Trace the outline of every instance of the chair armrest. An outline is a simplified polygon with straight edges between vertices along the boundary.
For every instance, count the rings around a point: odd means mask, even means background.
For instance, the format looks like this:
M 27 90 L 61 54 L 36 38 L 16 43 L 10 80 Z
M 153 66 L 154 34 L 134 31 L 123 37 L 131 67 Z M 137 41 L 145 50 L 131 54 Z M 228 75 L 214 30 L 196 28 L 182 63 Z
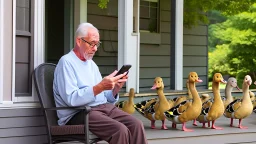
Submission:
M 82 106 L 78 107 L 57 107 L 47 108 L 43 108 L 47 111 L 51 111 L 54 110 L 52 111 L 56 110 L 54 111 L 59 110 L 64 110 L 68 109 L 79 110 L 85 110 L 85 113 L 89 113 L 91 109 L 91 107 L 89 106 L 85 106 L 81 107 Z

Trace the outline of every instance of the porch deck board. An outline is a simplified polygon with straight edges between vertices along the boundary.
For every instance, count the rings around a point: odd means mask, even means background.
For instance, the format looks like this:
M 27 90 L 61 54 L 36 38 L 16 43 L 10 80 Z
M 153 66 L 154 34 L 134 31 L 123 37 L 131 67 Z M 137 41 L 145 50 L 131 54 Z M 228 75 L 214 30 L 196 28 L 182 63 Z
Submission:
M 161 128 L 161 121 L 156 121 L 156 129 L 150 129 L 150 121 L 143 117 L 139 113 L 135 112 L 133 115 L 142 121 L 144 125 L 147 139 L 149 144 L 186 144 L 184 143 L 191 144 L 201 144 L 205 143 L 210 144 L 240 144 L 244 143 L 256 144 L 256 113 L 253 113 L 247 118 L 242 121 L 242 125 L 248 127 L 248 129 L 241 129 L 237 128 L 238 124 L 238 120 L 234 120 L 234 127 L 229 127 L 230 120 L 223 116 L 216 121 L 216 126 L 222 127 L 224 130 L 216 130 L 208 128 L 201 128 L 201 124 L 199 122 L 197 126 L 193 126 L 191 121 L 186 124 L 187 128 L 193 129 L 193 132 L 185 132 L 181 130 L 181 125 L 177 125 L 177 129 L 171 129 L 171 121 L 166 121 L 166 126 L 170 129 L 166 130 L 159 129 Z M 102 141 L 97 144 L 108 144 Z M 77 142 L 73 144 L 78 144 Z

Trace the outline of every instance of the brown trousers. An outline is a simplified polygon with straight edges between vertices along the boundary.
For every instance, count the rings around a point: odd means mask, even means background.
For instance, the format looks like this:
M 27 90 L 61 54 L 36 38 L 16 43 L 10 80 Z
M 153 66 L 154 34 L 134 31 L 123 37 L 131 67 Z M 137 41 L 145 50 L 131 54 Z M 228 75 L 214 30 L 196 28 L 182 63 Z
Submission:
M 92 107 L 91 111 L 89 114 L 89 130 L 97 136 L 102 139 L 106 141 L 110 144 L 147 144 L 147 140 L 145 136 L 145 134 L 144 127 L 142 122 L 131 115 L 128 114 L 120 110 L 112 104 L 104 104 L 94 107 Z M 75 115 L 71 119 L 71 120 L 66 124 L 71 125 L 83 124 L 84 122 L 83 112 L 80 112 Z

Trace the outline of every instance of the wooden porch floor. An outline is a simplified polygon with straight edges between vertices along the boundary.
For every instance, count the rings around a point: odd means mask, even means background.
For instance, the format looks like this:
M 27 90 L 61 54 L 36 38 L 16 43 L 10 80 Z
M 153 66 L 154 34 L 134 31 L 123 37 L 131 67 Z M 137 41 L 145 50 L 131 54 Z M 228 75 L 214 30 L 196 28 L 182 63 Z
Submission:
M 148 141 L 149 139 L 149 144 L 155 144 L 159 143 L 164 144 L 181 144 L 185 143 L 192 144 L 200 144 L 202 143 L 213 144 L 242 143 L 254 143 L 256 144 L 256 114 L 252 113 L 249 117 L 245 119 L 242 123 L 244 126 L 248 126 L 248 129 L 241 129 L 237 128 L 238 123 L 238 119 L 233 122 L 236 127 L 229 127 L 230 120 L 226 118 L 223 116 L 219 119 L 216 122 L 216 126 L 219 126 L 223 128 L 223 130 L 216 130 L 208 128 L 203 128 L 201 127 L 202 125 L 198 123 L 198 126 L 193 126 L 191 121 L 186 124 L 187 128 L 193 129 L 195 131 L 193 132 L 185 132 L 181 130 L 181 125 L 177 125 L 177 129 L 172 129 L 171 126 L 171 122 L 166 120 L 166 124 L 169 129 L 167 130 L 161 130 L 161 121 L 157 121 L 156 126 L 159 129 L 151 129 L 150 126 L 150 121 L 143 117 L 139 114 L 135 112 L 134 116 L 142 120 L 144 124 L 147 137 Z
M 247 126 L 249 129 L 241 129 L 237 128 L 238 124 L 238 120 L 234 120 L 234 127 L 229 127 L 230 120 L 224 117 L 224 116 L 216 121 L 216 126 L 222 127 L 224 130 L 216 130 L 208 128 L 201 128 L 201 124 L 198 123 L 198 126 L 192 126 L 192 122 L 188 122 L 186 127 L 195 130 L 192 132 L 185 132 L 181 130 L 181 125 L 177 125 L 177 129 L 171 129 L 171 121 L 166 121 L 166 126 L 170 129 L 166 130 L 161 130 L 161 121 L 157 121 L 156 124 L 157 129 L 151 129 L 150 126 L 150 121 L 149 121 L 138 113 L 136 111 L 133 115 L 144 123 L 145 130 L 147 139 L 148 139 L 148 144 L 249 144 L 256 144 L 256 113 L 252 113 L 249 117 L 242 121 L 243 126 Z M 99 144 L 106 144 L 106 142 L 99 142 Z
M 191 121 L 186 124 L 186 127 L 194 130 L 194 132 L 185 132 L 181 130 L 181 125 L 177 125 L 177 129 L 171 129 L 171 121 L 166 121 L 166 126 L 170 129 L 166 130 L 161 130 L 161 121 L 156 121 L 156 129 L 150 129 L 150 121 L 143 117 L 137 111 L 132 115 L 134 116 L 142 121 L 144 125 L 147 139 L 149 144 L 190 144 L 205 144 L 203 143 L 212 144 L 256 144 L 256 113 L 253 112 L 249 117 L 242 121 L 242 125 L 248 127 L 248 129 L 241 129 L 237 128 L 238 124 L 238 120 L 234 120 L 234 127 L 229 127 L 230 119 L 228 119 L 223 116 L 216 121 L 216 126 L 222 127 L 224 130 L 216 130 L 208 128 L 201 128 L 202 125 L 198 123 L 198 126 L 193 126 Z M 145 92 L 138 94 L 136 94 L 135 99 L 135 103 L 145 99 L 149 99 L 157 95 L 153 92 Z M 171 91 L 166 93 L 166 97 L 175 97 L 181 95 L 186 95 L 187 91 Z M 124 93 L 120 95 L 120 100 L 127 100 L 128 93 Z M 203 93 L 207 93 L 212 96 L 211 90 L 200 90 L 199 94 Z M 242 94 L 241 92 L 235 91 L 233 94 L 237 96 Z M 97 144 L 107 144 L 103 141 Z M 225 90 L 221 90 L 222 96 Z M 256 90 L 253 89 L 251 90 L 255 92 Z

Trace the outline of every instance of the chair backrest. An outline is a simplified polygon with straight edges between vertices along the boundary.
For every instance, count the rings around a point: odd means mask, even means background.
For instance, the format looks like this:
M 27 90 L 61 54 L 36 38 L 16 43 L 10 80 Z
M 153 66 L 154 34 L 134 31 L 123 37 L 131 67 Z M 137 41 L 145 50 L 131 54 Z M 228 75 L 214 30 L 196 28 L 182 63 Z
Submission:
M 54 73 L 56 66 L 55 64 L 49 63 L 44 63 L 40 65 L 34 70 L 34 76 L 35 86 L 39 99 L 41 105 L 43 109 L 45 108 L 49 108 L 56 107 L 54 99 L 53 90 L 53 85 Z M 44 110 L 46 118 L 48 124 L 56 124 L 57 122 L 57 116 L 56 111 L 53 111 L 48 113 L 45 111 Z

